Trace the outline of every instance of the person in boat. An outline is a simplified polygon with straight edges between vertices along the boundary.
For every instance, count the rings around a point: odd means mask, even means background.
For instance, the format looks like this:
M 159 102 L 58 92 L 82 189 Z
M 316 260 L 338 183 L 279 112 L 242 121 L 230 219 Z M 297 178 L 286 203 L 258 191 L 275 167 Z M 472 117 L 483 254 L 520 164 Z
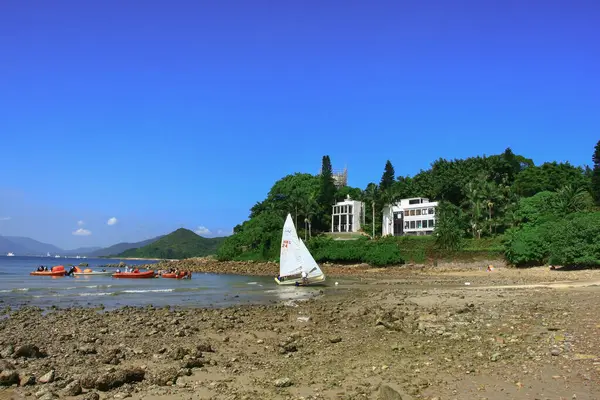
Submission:
M 48 271 L 48 267 L 46 265 L 44 268 L 44 271 Z
M 309 284 L 308 283 L 308 276 L 306 272 L 304 271 L 303 270 L 301 274 L 302 282 L 305 285 Z
M 40 265 L 37 269 L 38 272 L 40 272 L 44 270 L 44 267 Z
M 135 273 L 139 273 L 140 272 L 138 268 L 136 268 L 131 272 Z

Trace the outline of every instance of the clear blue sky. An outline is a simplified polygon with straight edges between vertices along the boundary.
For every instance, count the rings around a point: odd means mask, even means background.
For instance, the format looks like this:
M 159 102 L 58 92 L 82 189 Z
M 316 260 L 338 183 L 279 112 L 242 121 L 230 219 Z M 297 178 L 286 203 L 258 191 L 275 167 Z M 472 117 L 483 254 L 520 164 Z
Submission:
M 67 248 L 142 240 L 183 226 L 192 229 L 205 226 L 211 233 L 226 232 L 246 218 L 250 207 L 265 196 L 275 180 L 294 172 L 318 173 L 322 155 L 330 154 L 334 168 L 348 166 L 350 185 L 364 188 L 369 181 L 379 181 L 386 160 L 390 158 L 398 174 L 413 175 L 439 157 L 454 158 L 502 152 L 508 146 L 539 164 L 550 159 L 588 165 L 600 131 L 600 4 L 596 1 L 322 1 L 133 1 L 127 0 L 38 2 L 18 0 L 2 0 L 0 12 L 0 234 L 28 236 Z M 90 236 L 72 235 L 78 229 L 88 229 Z M 117 224 L 106 225 L 110 217 L 117 217 Z

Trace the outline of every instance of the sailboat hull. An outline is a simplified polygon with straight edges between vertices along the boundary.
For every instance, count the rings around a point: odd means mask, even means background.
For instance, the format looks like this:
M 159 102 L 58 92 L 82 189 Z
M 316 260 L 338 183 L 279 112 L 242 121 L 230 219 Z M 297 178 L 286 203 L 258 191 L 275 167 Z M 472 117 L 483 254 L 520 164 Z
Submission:
M 277 277 L 273 278 L 278 285 L 288 286 L 286 285 L 293 286 L 307 286 L 321 284 L 325 282 L 325 275 L 322 275 L 314 277 L 308 277 L 308 283 L 305 284 L 301 278 L 292 278 L 281 281 Z

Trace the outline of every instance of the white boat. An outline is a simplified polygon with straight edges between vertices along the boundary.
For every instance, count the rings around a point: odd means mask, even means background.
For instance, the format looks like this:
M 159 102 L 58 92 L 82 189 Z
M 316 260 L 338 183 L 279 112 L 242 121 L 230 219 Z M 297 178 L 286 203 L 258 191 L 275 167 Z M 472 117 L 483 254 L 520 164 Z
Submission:
M 50 253 L 48 251 L 46 257 L 51 257 Z
M 8 251 L 7 256 L 10 257 L 14 256 L 14 253 L 10 252 L 9 253 Z
M 74 272 L 73 275 L 76 276 L 109 276 L 113 274 L 115 272 L 113 271 L 92 271 L 88 272 Z
M 57 258 L 60 258 L 60 255 L 56 255 L 53 257 Z
M 288 285 L 303 286 L 321 283 L 325 282 L 325 275 L 322 271 L 302 240 L 298 236 L 290 214 L 288 214 L 284 223 L 280 254 L 280 272 L 278 277 L 274 278 L 279 285 Z M 305 281 L 302 277 L 303 271 L 307 276 Z

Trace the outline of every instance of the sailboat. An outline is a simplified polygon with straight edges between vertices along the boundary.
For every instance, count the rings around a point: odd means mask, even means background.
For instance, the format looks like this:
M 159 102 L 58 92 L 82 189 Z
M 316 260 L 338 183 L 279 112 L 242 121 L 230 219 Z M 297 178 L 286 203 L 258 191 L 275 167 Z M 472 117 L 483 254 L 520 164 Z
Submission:
M 284 223 L 280 254 L 280 269 L 279 276 L 273 279 L 280 285 L 291 285 L 302 286 L 325 282 L 325 276 L 303 241 L 299 238 L 290 214 L 288 214 Z M 306 281 L 302 277 L 302 272 L 306 272 Z

